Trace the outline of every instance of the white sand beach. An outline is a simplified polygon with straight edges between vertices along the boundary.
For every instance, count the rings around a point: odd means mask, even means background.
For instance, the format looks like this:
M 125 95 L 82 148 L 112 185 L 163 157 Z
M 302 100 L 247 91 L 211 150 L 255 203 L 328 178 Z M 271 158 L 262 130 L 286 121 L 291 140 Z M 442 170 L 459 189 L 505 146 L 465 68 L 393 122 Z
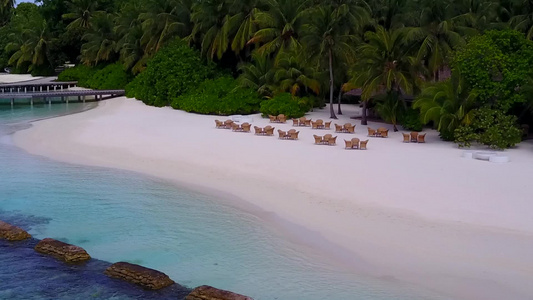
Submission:
M 515 149 L 505 151 L 512 162 L 500 164 L 460 157 L 462 152 L 454 144 L 441 141 L 435 131 L 427 130 L 426 144 L 403 143 L 401 132 L 389 132 L 389 138 L 369 138 L 368 150 L 344 150 L 344 140 L 354 137 L 366 140 L 367 130 L 358 120 L 348 119 L 359 109 L 352 105 L 343 106 L 345 114 L 333 123 L 357 123 L 355 135 L 338 133 L 337 146 L 313 145 L 313 134 L 321 135 L 334 132 L 298 127 L 300 140 L 294 141 L 237 132 L 215 128 L 215 118 L 224 121 L 225 117 L 197 115 L 166 108 L 149 107 L 133 99 L 119 98 L 101 102 L 98 107 L 87 112 L 36 122 L 32 128 L 16 133 L 13 138 L 16 145 L 31 153 L 66 162 L 131 170 L 166 179 L 209 193 L 228 195 L 233 205 L 244 206 L 250 203 L 267 222 L 279 225 L 280 220 L 286 220 L 278 227 L 294 238 L 285 222 L 302 226 L 310 232 L 298 237 L 331 258 L 348 270 L 370 276 L 414 284 L 446 295 L 451 299 L 533 299 L 533 198 L 531 189 L 533 162 L 533 142 L 523 142 Z M 262 126 L 271 125 L 283 130 L 292 129 L 292 123 L 274 124 L 254 114 L 252 125 Z M 325 109 L 308 113 L 307 118 L 329 120 L 329 111 Z M 383 126 L 392 129 L 391 125 L 370 122 L 369 126 L 374 128 Z
M 20 82 L 26 81 L 35 80 L 42 78 L 43 77 L 33 77 L 32 75 L 28 74 L 18 74 L 0 73 L 0 84 L 6 84 Z

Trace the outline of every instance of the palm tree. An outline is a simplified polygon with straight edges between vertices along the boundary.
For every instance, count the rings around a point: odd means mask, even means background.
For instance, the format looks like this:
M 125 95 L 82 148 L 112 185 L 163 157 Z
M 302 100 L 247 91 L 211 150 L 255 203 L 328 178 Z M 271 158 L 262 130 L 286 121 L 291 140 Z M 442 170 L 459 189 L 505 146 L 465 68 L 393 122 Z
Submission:
M 241 73 L 237 80 L 238 80 L 240 86 L 250 88 L 256 90 L 261 95 L 267 97 L 273 96 L 273 90 L 274 74 L 273 67 L 274 65 L 271 59 L 267 56 L 259 55 L 257 51 L 253 51 L 251 58 L 251 62 L 241 63 L 238 68 Z
M 274 81 L 278 83 L 278 85 L 275 92 L 280 93 L 285 92 L 289 92 L 293 95 L 301 95 L 302 90 L 306 91 L 310 90 L 316 94 L 320 94 L 320 75 L 315 68 L 312 68 L 310 64 L 301 53 L 303 49 L 297 48 L 293 51 L 280 53 L 279 57 L 275 66 Z
M 421 6 L 423 7 L 413 19 L 419 20 L 417 27 L 413 27 L 408 31 L 407 38 L 412 41 L 418 41 L 420 45 L 417 55 L 417 61 L 424 61 L 427 68 L 435 81 L 439 80 L 438 74 L 441 69 L 449 64 L 449 57 L 453 49 L 466 43 L 463 38 L 465 32 L 471 35 L 475 33 L 475 30 L 469 30 L 464 27 L 459 28 L 448 16 L 453 8 L 451 1 L 433 1 L 429 0 Z
M 375 108 L 381 118 L 385 119 L 384 120 L 393 124 L 393 129 L 396 133 L 398 131 L 397 126 L 398 119 L 401 114 L 405 111 L 406 107 L 405 102 L 399 99 L 400 95 L 398 95 L 396 91 L 392 91 L 392 92 L 376 97 L 377 102 Z
M 376 32 L 370 31 L 365 34 L 365 38 L 366 42 L 357 49 L 358 58 L 351 72 L 352 76 L 351 80 L 344 87 L 345 91 L 354 88 L 362 88 L 363 113 L 361 122 L 362 126 L 367 124 L 366 108 L 369 100 L 377 94 L 384 93 L 392 93 L 394 90 L 399 96 L 403 93 L 412 93 L 414 85 L 420 80 L 417 73 L 416 77 L 413 70 L 414 60 L 410 55 L 415 46 L 406 41 L 405 30 L 400 29 L 389 31 L 381 26 L 377 26 Z
M 51 55 L 49 50 L 53 41 L 45 20 L 41 20 L 43 21 L 29 26 L 21 32 L 20 36 L 16 33 L 12 33 L 11 36 L 12 42 L 8 43 L 5 50 L 8 52 L 14 51 L 9 60 L 9 65 L 14 65 L 18 68 L 22 68 L 27 64 L 29 64 L 28 72 L 36 68 L 50 63 L 49 56 Z
M 467 85 L 466 81 L 457 71 L 453 71 L 450 79 L 442 82 L 431 83 L 423 89 L 421 94 L 418 96 L 413 104 L 413 108 L 419 108 L 421 112 L 421 121 L 425 124 L 431 121 L 444 138 L 451 133 L 461 124 L 469 124 L 472 120 L 472 114 L 477 94 L 476 90 L 471 90 Z
M 353 63 L 354 53 L 352 45 L 356 43 L 357 37 L 350 32 L 350 30 L 359 29 L 367 19 L 366 12 L 363 8 L 342 3 L 335 6 L 336 2 L 332 2 L 328 5 L 321 5 L 309 11 L 311 22 L 302 26 L 302 30 L 303 36 L 302 40 L 311 55 L 317 57 L 321 64 L 326 58 L 329 72 L 330 110 L 330 118 L 336 119 L 333 104 L 333 95 L 335 87 L 334 78 L 334 62 L 338 61 L 347 64 Z
M 87 40 L 87 43 L 83 44 L 81 51 L 81 61 L 87 65 L 96 65 L 103 61 L 111 61 L 115 58 L 117 41 L 114 30 L 113 15 L 101 12 L 95 15 L 93 21 L 93 25 L 89 31 L 83 36 L 83 40 Z
M 268 55 L 272 53 L 276 54 L 281 52 L 293 50 L 300 46 L 299 36 L 301 24 L 309 22 L 302 19 L 307 16 L 306 11 L 310 4 L 310 0 L 265 0 L 268 6 L 268 10 L 260 10 L 255 13 L 255 22 L 259 28 L 248 42 L 248 44 L 261 44 L 258 50 L 261 55 Z
M 238 24 L 233 20 L 229 14 L 229 3 L 225 0 L 212 0 L 208 1 L 199 1 L 194 4 L 192 8 L 191 20 L 195 23 L 191 34 L 192 40 L 199 38 L 201 42 L 201 49 L 203 54 L 207 54 L 209 58 L 213 59 L 216 55 L 219 60 L 231 44 L 230 38 L 230 34 L 237 28 Z
M 120 52 L 120 61 L 123 63 L 126 70 L 131 70 L 133 74 L 137 74 L 144 69 L 146 62 L 150 56 L 146 53 L 144 51 L 141 41 L 143 34 L 142 23 L 138 16 L 144 11 L 143 0 L 137 0 L 125 4 L 121 9 L 115 20 L 115 25 L 114 30 L 119 40 L 117 44 L 117 48 Z
M 12 0 L 0 0 L 0 26 L 3 26 L 9 22 L 9 15 L 14 7 L 16 1 Z
M 257 26 L 255 20 L 255 14 L 262 8 L 266 7 L 261 0 L 227 0 L 231 3 L 229 8 L 231 16 L 227 20 L 227 28 L 233 28 L 239 27 L 231 33 L 232 37 L 231 48 L 235 53 L 237 53 L 246 47 L 248 42 L 257 30 Z
M 98 0 L 70 0 L 67 4 L 70 12 L 63 15 L 63 19 L 68 20 L 72 20 L 66 29 L 82 28 L 86 29 L 90 28 L 92 24 L 92 20 L 93 16 L 97 9 L 98 5 Z
M 509 22 L 510 26 L 514 29 L 525 33 L 528 39 L 533 39 L 533 1 L 529 0 L 521 0 L 513 6 L 513 11 L 514 13 L 512 17 Z
M 142 23 L 143 34 L 140 41 L 145 53 L 149 56 L 153 55 L 166 43 L 176 36 L 185 37 L 190 33 L 190 9 L 192 0 L 152 0 L 147 3 L 146 11 L 138 16 Z

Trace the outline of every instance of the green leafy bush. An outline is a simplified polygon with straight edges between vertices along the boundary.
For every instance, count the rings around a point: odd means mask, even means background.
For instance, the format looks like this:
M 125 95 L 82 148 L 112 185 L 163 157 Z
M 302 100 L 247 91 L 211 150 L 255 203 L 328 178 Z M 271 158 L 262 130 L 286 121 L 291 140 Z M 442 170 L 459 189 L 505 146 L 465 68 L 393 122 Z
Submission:
M 86 82 L 86 87 L 93 89 L 124 89 L 129 82 L 131 81 L 133 76 L 128 72 L 124 71 L 123 65 L 119 63 L 115 63 L 107 66 L 102 69 L 95 72 Z
M 224 76 L 216 79 L 204 81 L 199 87 L 188 93 L 175 98 L 172 102 L 171 106 L 176 109 L 180 109 L 189 112 L 204 114 L 228 115 L 235 114 L 249 114 L 258 112 L 260 107 L 261 100 L 259 96 L 254 90 L 247 88 L 239 88 L 235 79 L 230 76 Z
M 282 93 L 277 95 L 271 99 L 262 102 L 260 110 L 263 116 L 283 114 L 290 118 L 297 118 L 301 117 L 312 107 L 312 103 L 309 98 L 300 98 L 292 96 L 290 93 Z
M 475 109 L 473 121 L 468 125 L 463 125 L 455 130 L 455 142 L 461 147 L 470 147 L 472 142 L 476 142 L 490 147 L 494 149 L 503 149 L 511 147 L 521 142 L 522 131 L 518 127 L 516 122 L 517 120 L 516 116 L 506 115 L 499 110 L 485 108 Z
M 87 81 L 97 72 L 99 68 L 95 68 L 84 65 L 78 65 L 74 67 L 66 69 L 58 75 L 58 81 L 78 81 L 78 86 L 87 87 Z
M 418 131 L 416 132 L 422 131 L 423 127 L 423 125 L 420 118 L 420 112 L 418 109 L 414 109 L 410 108 L 412 109 L 408 109 L 402 114 L 401 114 L 399 119 L 400 123 L 405 130 Z
M 147 63 L 147 67 L 144 71 L 137 75 L 133 81 L 126 86 L 126 95 L 141 100 L 148 105 L 158 106 L 158 107 L 170 105 L 172 99 L 195 89 L 205 80 L 214 76 L 214 68 L 213 64 L 206 65 L 202 60 L 199 52 L 190 48 L 184 41 L 179 40 L 175 40 L 163 48 Z

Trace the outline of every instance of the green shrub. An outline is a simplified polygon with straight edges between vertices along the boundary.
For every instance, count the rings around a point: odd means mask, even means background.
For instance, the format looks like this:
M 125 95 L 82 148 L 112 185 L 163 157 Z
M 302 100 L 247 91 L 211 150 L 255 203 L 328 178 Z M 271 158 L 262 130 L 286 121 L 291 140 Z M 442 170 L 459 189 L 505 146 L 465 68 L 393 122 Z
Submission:
M 213 64 L 206 65 L 202 60 L 199 52 L 190 48 L 184 41 L 179 40 L 175 40 L 163 48 L 148 62 L 145 70 L 135 77 L 135 79 L 126 86 L 126 95 L 141 100 L 146 104 L 160 107 L 170 105 L 172 99 L 195 89 L 205 80 L 214 76 L 214 68 Z
M 102 69 L 95 72 L 87 81 L 87 87 L 93 89 L 124 89 L 129 82 L 131 81 L 133 76 L 128 72 L 124 71 L 123 65 L 119 63 L 115 63 L 107 66 Z
M 228 115 L 235 114 L 249 114 L 258 112 L 260 107 L 261 100 L 259 96 L 254 90 L 246 88 L 239 88 L 235 79 L 230 76 L 224 76 L 216 79 L 204 81 L 199 87 L 188 93 L 178 97 L 173 100 L 171 106 L 176 109 L 180 109 L 189 112 L 204 114 Z
M 416 132 L 422 131 L 423 127 L 423 125 L 420 118 L 420 112 L 418 109 L 414 109 L 410 108 L 412 109 L 408 109 L 402 114 L 401 114 L 399 119 L 400 123 L 405 130 L 418 131 Z
M 58 81 L 78 81 L 78 86 L 87 87 L 87 82 L 98 70 L 98 68 L 89 67 L 85 65 L 78 65 L 74 67 L 66 69 L 58 75 Z
M 506 115 L 500 110 L 485 108 L 481 108 L 474 111 L 473 121 L 468 125 L 462 125 L 455 130 L 455 142 L 461 147 L 469 147 L 473 141 L 490 147 L 494 149 L 503 149 L 511 147 L 517 144 L 521 141 L 522 132 L 518 127 L 516 122 L 517 120 L 516 116 Z
M 295 97 L 288 93 L 283 93 L 277 95 L 271 99 L 262 102 L 260 110 L 263 116 L 283 114 L 290 118 L 298 118 L 303 116 L 309 110 L 311 104 L 309 98 L 299 98 Z

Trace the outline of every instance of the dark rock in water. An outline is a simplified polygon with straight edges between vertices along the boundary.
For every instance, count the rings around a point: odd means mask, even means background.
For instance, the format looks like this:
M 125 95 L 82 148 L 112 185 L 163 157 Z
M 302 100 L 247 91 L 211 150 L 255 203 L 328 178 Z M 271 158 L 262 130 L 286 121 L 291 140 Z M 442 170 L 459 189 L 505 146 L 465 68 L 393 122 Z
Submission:
M 0 238 L 2 238 L 11 241 L 19 241 L 27 239 L 31 237 L 32 236 L 22 229 L 2 221 L 0 221 Z
M 215 288 L 210 286 L 204 285 L 205 286 L 200 286 L 194 289 L 190 294 L 186 296 L 185 300 L 254 300 L 250 297 L 238 294 L 228 291 Z
M 111 277 L 124 280 L 141 286 L 148 289 L 155 290 L 163 288 L 175 283 L 165 274 L 156 270 L 151 269 L 138 265 L 125 262 L 119 262 L 112 265 L 106 269 L 104 273 L 108 276 Z
M 89 260 L 91 257 L 83 248 L 56 240 L 49 238 L 45 238 L 36 245 L 34 249 L 38 252 L 54 256 L 63 260 L 66 262 L 79 262 Z

